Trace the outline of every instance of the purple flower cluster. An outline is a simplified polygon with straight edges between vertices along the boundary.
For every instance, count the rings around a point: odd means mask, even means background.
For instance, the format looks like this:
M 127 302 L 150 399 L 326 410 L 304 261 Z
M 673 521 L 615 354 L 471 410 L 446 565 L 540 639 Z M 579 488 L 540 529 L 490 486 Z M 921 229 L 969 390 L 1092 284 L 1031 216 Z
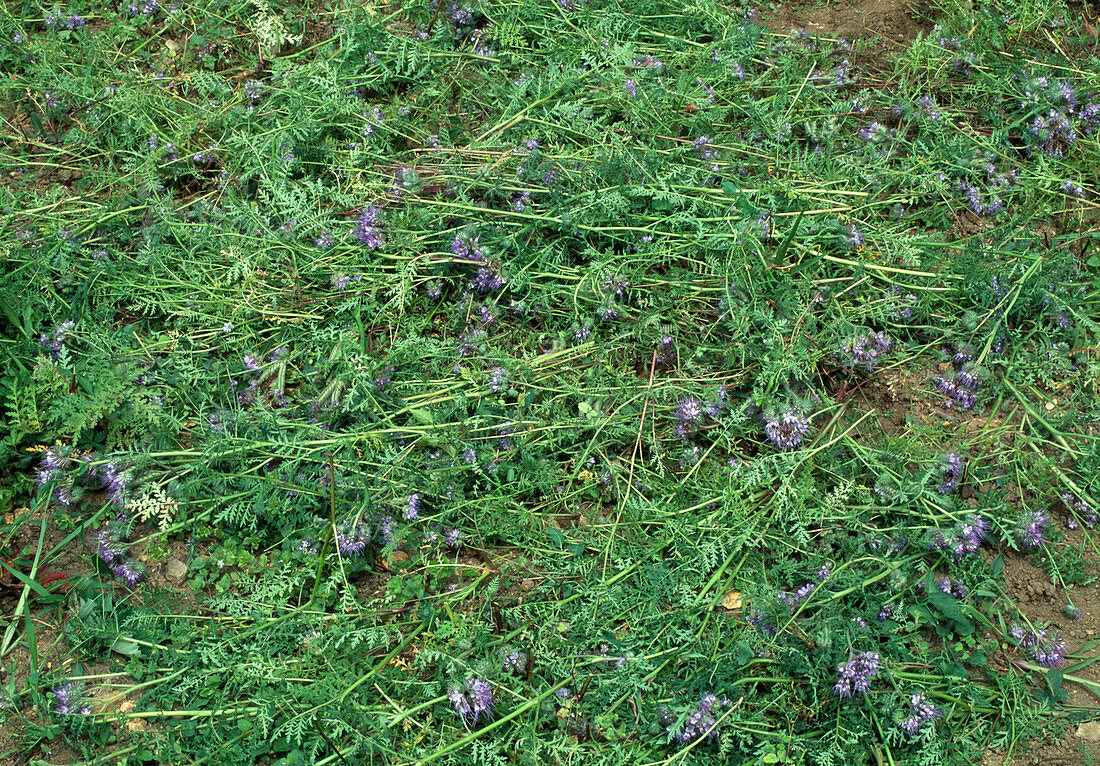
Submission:
M 940 712 L 928 699 L 924 692 L 918 692 L 910 696 L 907 704 L 907 708 L 904 712 L 904 716 L 898 723 L 899 727 L 910 737 L 915 736 L 917 732 L 942 716 Z
M 470 288 L 479 293 L 485 294 L 499 291 L 505 286 L 506 281 L 491 268 L 487 266 L 483 266 L 478 268 L 477 272 L 470 282 Z
M 53 712 L 62 716 L 75 715 L 85 716 L 90 714 L 90 708 L 83 699 L 84 691 L 84 684 L 80 681 L 64 681 L 52 690 L 53 701 L 52 706 Z
M 667 369 L 676 364 L 678 357 L 675 341 L 669 336 L 663 336 L 656 348 L 655 363 L 658 368 Z
M 880 146 L 890 141 L 895 132 L 894 129 L 875 120 L 857 131 L 857 136 L 873 146 Z
M 1071 515 L 1067 521 L 1067 527 L 1076 528 L 1077 524 L 1077 519 L 1087 527 L 1091 529 L 1097 525 L 1098 521 L 1098 515 L 1096 509 L 1070 492 L 1065 492 L 1060 495 L 1062 502 L 1076 515 Z
M 1042 546 L 1050 527 L 1050 516 L 1044 510 L 1038 509 L 1024 511 L 1017 520 L 1013 530 L 1013 534 L 1017 541 L 1026 549 L 1035 549 Z
M 1057 634 L 1043 629 L 1036 630 L 1013 624 L 1009 631 L 1012 638 L 1023 651 L 1034 661 L 1041 666 L 1049 668 L 1056 668 L 1062 666 L 1065 662 L 1065 656 L 1068 651 L 1067 645 Z
M 493 688 L 487 680 L 475 677 L 468 679 L 461 684 L 452 684 L 448 691 L 448 698 L 454 706 L 456 714 L 469 725 L 474 725 L 483 718 L 490 718 L 493 714 Z
M 878 653 L 869 651 L 855 654 L 849 661 L 837 666 L 838 680 L 834 687 L 836 694 L 843 699 L 867 692 L 870 686 L 870 680 L 879 674 L 881 658 Z
M 510 207 L 513 212 L 520 213 L 524 212 L 530 203 L 531 190 L 524 190 L 524 191 L 513 194 L 510 201 Z
M 464 260 L 484 261 L 484 254 L 482 250 L 478 248 L 478 241 L 480 235 L 472 239 L 459 235 L 451 242 L 450 249 L 453 255 L 457 258 Z
M 135 470 L 131 467 L 127 467 L 117 460 L 111 460 L 98 470 L 99 479 L 107 489 L 108 498 L 116 507 L 120 513 L 125 511 L 126 494 L 133 483 L 135 478 Z
M 374 538 L 374 532 L 370 525 L 361 520 L 348 520 L 341 521 L 336 527 L 335 536 L 336 548 L 342 556 L 364 556 Z
M 943 479 L 941 483 L 937 488 L 938 494 L 947 494 L 955 490 L 958 486 L 965 472 L 965 464 L 958 452 L 951 452 L 944 457 L 943 464 Z
M 56 446 L 50 448 L 44 453 L 39 466 L 35 472 L 35 479 L 38 487 L 43 487 L 55 481 L 54 495 L 57 501 L 63 505 L 72 506 L 76 504 L 82 495 L 82 491 L 77 488 L 74 472 L 79 463 L 71 446 Z M 85 463 L 91 459 L 89 455 L 80 457 Z
M 860 336 L 853 336 L 841 342 L 838 350 L 844 367 L 851 369 L 862 366 L 868 373 L 872 370 L 881 354 L 888 352 L 893 347 L 893 341 L 887 334 L 881 332 L 868 332 Z
M 358 220 L 357 227 L 357 238 L 359 242 L 363 244 L 370 250 L 374 250 L 381 246 L 382 242 L 382 237 L 378 230 L 378 217 L 379 211 L 378 207 L 372 204 L 363 210 Z
M 776 603 L 785 605 L 792 614 L 800 604 L 805 601 L 819 586 L 819 582 L 811 582 L 805 584 L 793 592 L 781 591 L 776 595 Z
M 508 650 L 504 652 L 502 659 L 502 671 L 506 673 L 511 673 L 517 675 L 521 675 L 525 672 L 528 659 L 526 653 L 516 650 Z
M 203 167 L 208 167 L 217 163 L 219 157 L 216 145 L 211 145 L 206 149 L 192 155 L 192 160 L 195 165 Z
M 510 377 L 507 370 L 500 367 L 496 367 L 491 370 L 489 384 L 489 389 L 495 393 L 501 393 L 508 389 Z
M 704 159 L 712 159 L 716 156 L 717 152 L 710 144 L 710 138 L 706 135 L 701 135 L 692 142 L 695 152 Z
M 124 546 L 113 538 L 107 530 L 101 530 L 92 537 L 97 555 L 111 570 L 118 577 L 126 583 L 130 588 L 134 588 L 145 578 L 146 572 L 144 566 L 130 559 Z
M 638 69 L 661 69 L 665 66 L 663 61 L 651 55 L 647 55 L 640 59 L 635 59 L 632 64 L 632 67 Z
M 45 17 L 45 23 L 48 28 L 55 31 L 64 29 L 71 30 L 84 27 L 86 23 L 85 19 L 78 15 L 74 14 L 67 16 L 58 10 Z
M 407 500 L 405 506 L 405 520 L 412 521 L 418 519 L 422 509 L 422 501 L 420 493 L 413 493 Z
M 935 385 L 938 391 L 946 397 L 943 406 L 947 408 L 956 408 L 962 410 L 973 410 L 978 404 L 977 392 L 981 384 L 981 373 L 977 368 L 971 365 L 965 365 L 962 369 L 950 372 L 938 378 Z
M 746 622 L 754 626 L 763 635 L 769 637 L 774 637 L 779 632 L 773 616 L 759 609 L 755 609 L 745 617 Z
M 672 726 L 668 726 L 668 731 L 678 743 L 684 746 L 703 739 L 715 740 L 718 738 L 717 721 L 721 708 L 729 706 L 730 700 L 724 696 L 720 698 L 713 694 L 708 693 L 703 696 L 696 707 L 687 718 L 681 727 L 674 731 Z
M 1025 85 L 1025 98 L 1020 107 L 1034 115 L 1028 123 L 1027 131 L 1032 142 L 1040 151 L 1049 156 L 1062 157 L 1066 149 L 1075 143 L 1080 134 L 1090 135 L 1100 127 L 1100 105 L 1089 101 L 1083 105 L 1072 85 L 1056 78 L 1039 76 L 1029 79 Z
M 467 7 L 461 7 L 456 4 L 452 4 L 450 10 L 450 16 L 452 21 L 456 27 L 461 26 L 467 26 L 473 23 L 474 17 L 472 12 Z
M 124 9 L 120 7 L 120 12 L 124 12 L 131 18 L 141 15 L 150 17 L 157 13 L 161 8 L 159 0 L 145 0 L 145 3 L 133 2 L 129 2 Z M 173 12 L 174 6 L 169 8 L 169 12 Z
M 952 529 L 945 531 L 939 529 L 931 530 L 929 534 L 929 549 L 942 551 L 949 554 L 957 561 L 962 560 L 965 556 L 978 550 L 983 543 L 988 532 L 988 523 L 979 513 L 973 513 L 963 521 L 956 524 Z
M 766 435 L 771 442 L 781 449 L 788 450 L 793 449 L 801 445 L 810 431 L 809 419 L 798 410 L 792 410 L 779 414 L 774 414 L 770 416 L 764 416 L 764 430 Z
M 75 322 L 71 320 L 66 320 L 58 325 L 49 333 L 41 333 L 38 339 L 39 345 L 51 353 L 53 360 L 57 361 L 60 359 L 64 343 L 75 336 Z
M 1004 209 L 1005 203 L 1000 197 L 994 195 L 988 203 L 983 204 L 981 192 L 977 186 L 964 181 L 958 181 L 958 190 L 966 197 L 968 206 L 976 215 L 992 215 L 997 213 Z
M 935 587 L 939 592 L 947 594 L 961 600 L 966 598 L 969 593 L 969 591 L 962 579 L 946 577 L 945 575 L 935 582 Z

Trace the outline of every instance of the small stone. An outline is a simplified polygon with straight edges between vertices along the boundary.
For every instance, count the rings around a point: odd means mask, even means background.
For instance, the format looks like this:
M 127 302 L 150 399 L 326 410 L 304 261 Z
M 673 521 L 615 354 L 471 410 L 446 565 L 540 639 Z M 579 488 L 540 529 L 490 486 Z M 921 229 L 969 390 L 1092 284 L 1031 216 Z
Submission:
M 725 594 L 721 600 L 721 603 L 724 608 L 730 610 L 737 610 L 742 608 L 743 602 L 742 593 L 736 590 L 732 590 Z
M 520 586 L 523 591 L 529 592 L 535 588 L 536 584 L 533 579 L 526 579 L 520 582 Z
M 1079 725 L 1076 732 L 1076 736 L 1080 739 L 1088 741 L 1100 741 L 1100 722 L 1094 721 Z
M 1049 402 L 1045 404 L 1045 409 L 1049 412 L 1055 410 L 1055 405 L 1051 402 Z
M 175 584 L 182 583 L 186 577 L 188 572 L 188 568 L 186 564 L 176 558 L 166 560 L 164 569 L 166 580 Z

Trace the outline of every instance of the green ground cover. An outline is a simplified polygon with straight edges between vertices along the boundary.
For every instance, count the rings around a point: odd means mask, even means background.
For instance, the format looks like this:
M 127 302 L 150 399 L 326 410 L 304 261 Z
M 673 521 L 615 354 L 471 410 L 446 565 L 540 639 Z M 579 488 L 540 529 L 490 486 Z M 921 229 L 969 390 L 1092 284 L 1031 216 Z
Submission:
M 1097 556 L 1100 273 L 1100 60 L 1087 8 L 1050 2 L 934 6 L 920 35 L 902 43 L 768 30 L 770 11 L 708 2 L 499 2 L 386 6 L 215 1 L 167 6 L 154 1 L 117 6 L 5 4 L 1 11 L 0 455 L 3 461 L 0 593 L 0 758 L 51 763 L 865 764 L 1006 762 L 1097 717 Z

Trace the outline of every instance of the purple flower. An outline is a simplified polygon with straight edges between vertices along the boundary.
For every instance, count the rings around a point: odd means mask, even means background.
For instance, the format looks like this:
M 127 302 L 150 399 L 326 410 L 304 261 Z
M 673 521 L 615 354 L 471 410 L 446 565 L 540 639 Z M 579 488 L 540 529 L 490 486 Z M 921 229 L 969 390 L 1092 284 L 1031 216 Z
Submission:
M 504 652 L 502 663 L 502 671 L 508 673 L 520 675 L 525 672 L 527 661 L 527 655 L 523 652 L 512 650 Z
M 893 341 L 887 334 L 881 332 L 868 332 L 861 336 L 853 336 L 840 343 L 839 350 L 842 364 L 846 367 L 852 369 L 861 365 L 868 373 L 872 370 L 881 354 L 888 352 L 893 347 Z
M 636 94 L 636 85 L 634 81 L 630 79 L 626 79 L 623 84 L 624 89 L 629 96 L 633 98 Z
M 500 393 L 508 389 L 509 376 L 507 372 L 504 368 L 496 367 L 491 370 L 489 385 L 489 389 L 496 393 Z
M 1049 532 L 1050 522 L 1050 517 L 1045 511 L 1037 509 L 1022 512 L 1015 525 L 1013 534 L 1017 541 L 1026 549 L 1035 549 L 1041 547 L 1045 541 L 1045 536 Z
M 315 247 L 322 249 L 327 249 L 332 247 L 333 243 L 332 235 L 330 230 L 326 229 L 317 237 L 314 243 Z
M 514 212 L 521 213 L 525 211 L 530 202 L 531 192 L 530 190 L 526 190 L 513 196 L 510 203 L 511 210 Z
M 72 456 L 72 450 L 68 447 L 50 447 L 44 454 L 42 460 L 42 464 L 44 468 L 50 471 L 65 471 L 75 467 L 75 462 Z
M 702 422 L 704 410 L 703 404 L 697 399 L 693 397 L 689 397 L 680 401 L 674 413 L 675 418 L 679 421 L 681 430 L 694 430 L 695 426 Z
M 125 555 L 125 548 L 120 544 L 111 539 L 110 535 L 106 530 L 102 530 L 91 536 L 95 544 L 96 555 L 109 566 L 113 566 L 124 559 Z
M 471 279 L 470 288 L 482 294 L 499 291 L 505 285 L 505 281 L 491 269 L 485 266 L 478 268 L 477 274 Z
M 668 731 L 679 744 L 686 745 L 704 739 L 714 740 L 718 738 L 717 724 L 719 709 L 729 705 L 729 700 L 724 697 L 720 698 L 713 694 L 708 693 L 702 697 L 696 707 L 676 731 L 673 726 L 668 726 Z
M 677 360 L 677 352 L 675 342 L 670 336 L 664 336 L 657 345 L 656 350 L 656 366 L 663 368 L 668 368 L 675 364 Z
M 976 391 L 980 384 L 974 372 L 959 371 L 960 373 L 951 372 L 937 379 L 936 388 L 946 397 L 943 406 L 947 408 L 957 408 L 963 410 L 970 410 L 975 408 L 977 404 L 977 396 Z
M 376 525 L 377 536 L 383 545 L 389 546 L 393 544 L 396 539 L 394 533 L 394 519 L 388 515 L 383 515 L 377 520 Z
M 1083 187 L 1072 181 L 1066 181 L 1062 188 L 1063 192 L 1071 196 L 1078 198 L 1085 198 L 1085 193 Z
M 962 479 L 965 469 L 965 464 L 960 456 L 957 452 L 953 452 L 944 457 L 943 480 L 937 489 L 938 494 L 948 494 L 956 488 Z
M 443 536 L 447 546 L 453 549 L 458 549 L 462 547 L 465 536 L 461 529 L 455 528 L 443 530 Z
M 914 736 L 920 729 L 933 722 L 942 715 L 939 711 L 927 698 L 923 691 L 914 694 L 909 698 L 907 710 L 898 725 L 910 737 Z
M 796 610 L 797 606 L 807 599 L 818 588 L 818 583 L 812 582 L 805 584 L 791 594 L 791 592 L 781 591 L 776 595 L 776 602 L 787 606 L 788 610 L 792 613 Z
M 363 210 L 357 224 L 357 238 L 359 242 L 365 245 L 367 249 L 374 250 L 381 246 L 382 242 L 382 238 L 377 228 L 378 223 L 377 221 L 379 210 L 376 206 L 372 204 Z
M 1043 629 L 1035 630 L 1017 625 L 1013 625 L 1010 629 L 1010 635 L 1017 644 L 1030 658 L 1043 667 L 1052 668 L 1059 667 L 1065 663 L 1065 656 L 1068 651 L 1067 645 L 1057 634 Z
M 779 632 L 772 616 L 760 610 L 755 610 L 745 618 L 747 622 L 755 626 L 762 635 L 769 637 L 774 637 Z
M 336 549 L 344 556 L 361 556 L 365 554 L 372 538 L 370 531 L 360 520 L 353 524 L 349 519 L 338 523 L 335 534 Z
M 710 138 L 706 135 L 701 135 L 693 141 L 693 146 L 697 154 L 703 158 L 708 159 L 713 159 L 716 155 L 716 150 L 709 145 Z
M 406 509 L 405 516 L 406 520 L 411 521 L 418 519 L 421 511 L 422 505 L 421 495 L 418 493 L 414 493 L 408 497 L 406 504 Z
M 452 242 L 450 246 L 451 252 L 456 258 L 463 259 L 469 259 L 470 255 L 470 249 L 469 244 L 466 239 L 458 235 Z
M 1096 526 L 1098 522 L 1098 516 L 1097 511 L 1084 501 L 1079 499 L 1072 493 L 1066 492 L 1061 494 L 1060 498 L 1067 507 L 1080 518 L 1081 522 L 1090 529 Z M 1071 515 L 1070 520 L 1076 521 Z
M 843 699 L 867 692 L 870 686 L 870 680 L 879 674 L 881 657 L 878 653 L 869 651 L 855 654 L 849 661 L 837 666 L 838 680 L 834 687 L 835 693 Z
M 144 566 L 136 562 L 127 559 L 116 563 L 111 568 L 113 573 L 127 584 L 130 588 L 134 588 L 138 584 L 145 579 L 146 573 Z
M 457 715 L 469 725 L 474 725 L 482 718 L 492 718 L 494 701 L 492 687 L 487 680 L 475 677 L 468 679 L 461 684 L 454 684 L 449 688 L 448 697 L 455 709 Z
M 65 681 L 52 690 L 53 702 L 53 711 L 60 715 L 90 715 L 90 707 L 86 705 L 83 699 L 84 685 L 81 681 Z
M 801 444 L 810 431 L 809 420 L 799 412 L 795 410 L 791 410 L 780 415 L 765 419 L 764 429 L 767 436 L 778 448 L 787 450 L 796 448 Z

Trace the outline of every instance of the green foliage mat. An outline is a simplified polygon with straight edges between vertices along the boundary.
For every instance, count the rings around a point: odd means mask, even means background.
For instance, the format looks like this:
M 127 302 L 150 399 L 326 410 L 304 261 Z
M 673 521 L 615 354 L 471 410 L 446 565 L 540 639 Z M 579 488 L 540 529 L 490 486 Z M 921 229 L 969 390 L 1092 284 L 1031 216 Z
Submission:
M 487 2 L 481 5 L 315 6 L 232 1 L 168 6 L 146 4 L 0 8 L 3 135 L 0 427 L 7 519 L 0 541 L 7 726 L 19 734 L 6 757 L 37 758 L 64 742 L 82 763 L 967 764 L 990 748 L 1004 757 L 1091 714 L 1095 649 L 1070 622 L 1095 574 L 1100 455 L 1096 434 L 1100 65 L 1088 29 L 1060 2 L 936 7 L 923 35 L 901 46 L 766 30 L 755 11 L 712 3 Z M 1004 569 L 1039 570 L 1058 590 L 1054 616 L 1021 610 Z M 57 639 L 50 664 L 36 642 L 36 624 Z

